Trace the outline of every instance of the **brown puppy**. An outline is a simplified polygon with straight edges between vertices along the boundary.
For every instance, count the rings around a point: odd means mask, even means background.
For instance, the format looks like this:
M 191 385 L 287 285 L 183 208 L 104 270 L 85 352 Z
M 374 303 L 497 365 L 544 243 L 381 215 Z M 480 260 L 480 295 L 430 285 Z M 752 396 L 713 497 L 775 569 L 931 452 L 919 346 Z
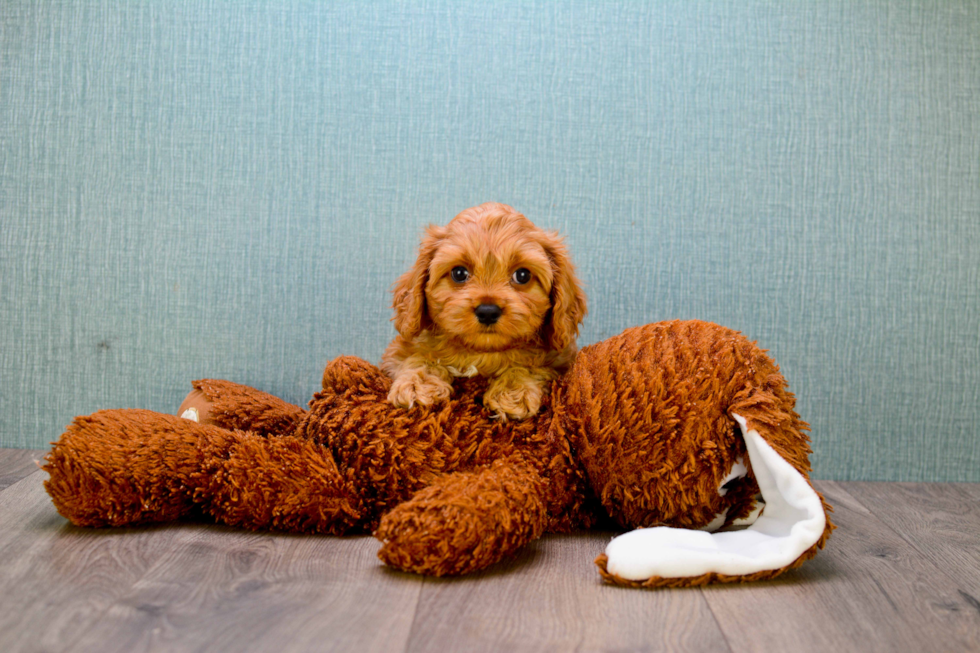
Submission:
M 488 203 L 465 210 L 444 227 L 429 226 L 423 239 L 415 265 L 398 279 L 394 289 L 395 326 L 400 335 L 385 350 L 381 367 L 393 380 L 388 400 L 396 406 L 431 405 L 451 397 L 453 377 L 481 375 L 492 379 L 482 401 L 498 418 L 524 419 L 537 413 L 547 384 L 568 368 L 575 354 L 579 326 L 587 311 L 585 298 L 561 238 L 555 233 L 542 231 L 508 205 Z

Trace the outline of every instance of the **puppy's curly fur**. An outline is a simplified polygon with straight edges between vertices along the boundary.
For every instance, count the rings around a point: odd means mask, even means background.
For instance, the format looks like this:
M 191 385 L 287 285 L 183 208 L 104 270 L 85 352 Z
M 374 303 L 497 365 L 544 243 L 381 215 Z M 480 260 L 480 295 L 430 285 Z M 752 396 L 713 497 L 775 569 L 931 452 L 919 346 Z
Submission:
M 394 324 L 399 334 L 385 351 L 381 367 L 393 380 L 388 400 L 396 406 L 433 405 L 451 397 L 453 377 L 481 375 L 492 379 L 483 397 L 483 404 L 500 419 L 524 419 L 537 413 L 548 383 L 568 368 L 574 357 L 579 326 L 587 311 L 586 298 L 561 238 L 556 233 L 543 231 L 511 207 L 497 203 L 486 203 L 463 211 L 444 227 L 428 226 L 415 265 L 398 279 L 394 289 Z

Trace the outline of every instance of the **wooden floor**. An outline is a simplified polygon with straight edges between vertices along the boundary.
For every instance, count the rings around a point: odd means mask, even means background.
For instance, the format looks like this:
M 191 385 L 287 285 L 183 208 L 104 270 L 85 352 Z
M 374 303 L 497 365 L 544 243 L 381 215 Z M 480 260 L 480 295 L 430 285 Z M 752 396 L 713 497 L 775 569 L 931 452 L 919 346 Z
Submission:
M 229 651 L 386 651 L 551 651 L 636 650 L 759 651 L 980 651 L 980 485 L 819 482 L 818 487 L 835 507 L 836 532 L 818 558 L 772 582 L 681 590 L 629 590 L 602 584 L 592 562 L 612 534 L 600 533 L 546 537 L 513 560 L 476 576 L 446 580 L 416 577 L 387 570 L 376 558 L 377 542 L 369 537 L 346 538 L 257 534 L 208 525 L 186 524 L 137 529 L 87 530 L 72 527 L 55 512 L 41 486 L 46 476 L 34 463 L 44 452 L 0 449 L 0 651 Z

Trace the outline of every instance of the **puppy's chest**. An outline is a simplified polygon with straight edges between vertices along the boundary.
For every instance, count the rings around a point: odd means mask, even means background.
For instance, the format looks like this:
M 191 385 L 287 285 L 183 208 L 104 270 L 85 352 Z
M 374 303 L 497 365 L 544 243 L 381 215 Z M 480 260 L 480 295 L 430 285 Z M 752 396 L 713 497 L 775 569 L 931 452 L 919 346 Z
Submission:
M 533 367 L 541 364 L 526 352 L 515 350 L 504 352 L 454 354 L 443 356 L 434 356 L 435 364 L 444 367 L 454 378 L 470 378 L 478 376 L 489 377 L 496 377 L 506 370 L 513 367 Z
M 501 359 L 500 355 L 489 354 L 487 355 L 460 355 L 441 357 L 437 357 L 436 364 L 445 368 L 452 377 L 465 379 L 479 376 L 490 377 L 497 375 L 507 366 L 507 361 Z

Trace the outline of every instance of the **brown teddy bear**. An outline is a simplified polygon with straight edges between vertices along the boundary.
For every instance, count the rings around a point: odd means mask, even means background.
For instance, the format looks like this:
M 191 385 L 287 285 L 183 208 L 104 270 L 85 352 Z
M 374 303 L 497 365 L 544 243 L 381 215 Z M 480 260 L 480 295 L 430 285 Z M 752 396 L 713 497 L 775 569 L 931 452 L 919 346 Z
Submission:
M 170 521 L 201 511 L 218 522 L 247 528 L 337 534 L 371 531 L 383 543 L 378 556 L 389 566 L 426 575 L 464 574 L 495 563 L 547 532 L 564 532 L 611 523 L 635 530 L 614 539 L 596 561 L 606 581 L 631 586 L 677 586 L 770 578 L 813 557 L 832 531 L 828 506 L 808 482 L 810 444 L 783 377 L 765 352 L 736 332 L 711 323 L 675 321 L 641 326 L 581 350 L 569 372 L 554 381 L 538 413 L 525 421 L 499 421 L 481 404 L 486 378 L 459 378 L 454 399 L 435 407 L 398 408 L 385 401 L 392 381 L 380 369 L 355 357 L 340 357 L 326 366 L 322 387 L 305 410 L 254 389 L 225 381 L 197 381 L 178 417 L 141 410 L 110 410 L 76 418 L 46 457 L 47 489 L 58 511 L 76 525 L 99 527 Z

